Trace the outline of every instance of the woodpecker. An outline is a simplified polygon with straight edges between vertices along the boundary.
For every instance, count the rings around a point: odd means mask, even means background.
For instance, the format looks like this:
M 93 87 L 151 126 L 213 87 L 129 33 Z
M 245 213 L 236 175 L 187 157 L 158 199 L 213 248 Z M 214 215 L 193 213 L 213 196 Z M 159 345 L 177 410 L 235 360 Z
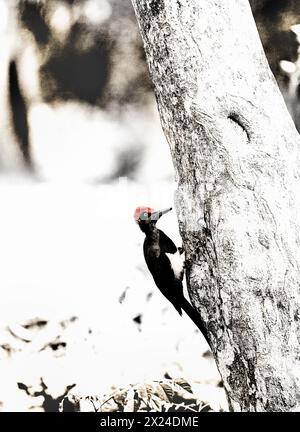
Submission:
M 208 342 L 207 332 L 197 311 L 192 306 L 184 296 L 182 283 L 184 272 L 184 261 L 181 256 L 183 251 L 182 248 L 177 248 L 173 241 L 162 231 L 155 226 L 160 217 L 173 209 L 167 208 L 163 210 L 156 211 L 149 207 L 137 207 L 134 214 L 134 218 L 140 229 L 145 235 L 143 249 L 145 260 L 149 270 L 153 277 L 155 283 L 161 292 L 172 304 L 181 316 L 183 309 L 200 330 Z

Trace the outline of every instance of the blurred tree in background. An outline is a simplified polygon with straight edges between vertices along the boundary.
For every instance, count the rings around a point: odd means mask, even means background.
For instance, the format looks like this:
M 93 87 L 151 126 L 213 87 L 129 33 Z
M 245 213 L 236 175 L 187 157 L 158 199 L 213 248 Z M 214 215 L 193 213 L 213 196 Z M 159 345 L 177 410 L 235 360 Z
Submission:
M 81 0 L 69 1 L 62 0 L 50 2 L 42 2 L 22 1 L 18 2 L 18 16 L 22 25 L 32 36 L 41 55 L 40 75 L 43 99 L 47 102 L 72 99 L 103 107 L 119 104 L 139 102 L 143 104 L 145 94 L 150 90 L 150 86 L 141 42 L 134 14 L 130 0 Z
M 11 105 L 2 110 L 13 113 L 0 120 L 1 137 L 0 154 L 4 166 L 20 165 L 16 149 L 19 145 L 29 167 L 42 166 L 49 162 L 40 161 L 41 135 L 35 133 L 37 126 L 30 113 L 34 104 L 38 102 L 53 108 L 71 103 L 103 112 L 118 122 L 123 121 L 128 108 L 136 110 L 126 119 L 126 127 L 130 129 L 127 140 L 118 139 L 118 149 L 111 141 L 110 134 L 101 140 L 112 151 L 114 162 L 109 170 L 105 171 L 99 164 L 99 179 L 110 179 L 122 175 L 132 178 L 136 175 L 138 166 L 144 158 L 153 159 L 143 150 L 164 138 L 157 132 L 146 144 L 142 135 L 131 130 L 142 122 L 139 116 L 141 111 L 157 131 L 161 128 L 157 114 L 153 115 L 155 108 L 152 87 L 149 78 L 142 45 L 135 16 L 130 0 L 54 0 L 50 2 L 42 0 L 0 0 L 2 11 L 9 5 L 10 19 L 6 34 L 3 34 L 3 49 L 8 51 L 6 60 L 1 62 L 0 89 L 3 95 L 8 87 L 6 70 L 10 68 L 9 63 L 15 61 L 16 77 L 10 88 L 20 85 L 20 100 L 10 96 Z M 269 63 L 298 129 L 300 124 L 298 74 L 290 87 L 291 76 L 280 68 L 280 60 L 286 60 L 297 63 L 299 43 L 290 26 L 300 23 L 300 3 L 295 0 L 249 0 Z M 28 125 L 28 130 L 23 144 L 19 125 Z M 14 119 L 14 134 L 9 134 L 8 125 Z M 1 95 L 0 103 L 4 108 L 8 98 Z M 61 134 L 60 139 L 66 142 L 75 140 Z M 37 120 L 38 124 L 50 122 L 49 117 Z M 54 121 L 52 129 L 57 131 L 59 127 Z M 146 135 L 150 136 L 153 132 L 149 129 Z M 59 148 L 55 159 L 59 160 Z M 172 172 L 170 164 L 168 170 L 170 176 Z M 121 131 L 121 138 L 127 134 Z M 57 141 L 56 135 L 51 141 Z

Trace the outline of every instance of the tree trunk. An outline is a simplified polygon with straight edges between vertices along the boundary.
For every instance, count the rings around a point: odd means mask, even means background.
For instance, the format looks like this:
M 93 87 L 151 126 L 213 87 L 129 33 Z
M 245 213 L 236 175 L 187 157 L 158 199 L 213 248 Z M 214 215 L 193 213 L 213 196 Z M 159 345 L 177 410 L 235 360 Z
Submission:
M 178 185 L 175 199 L 180 229 L 189 265 L 186 273 L 187 283 L 192 302 L 202 318 L 207 329 L 212 349 L 225 386 L 231 409 L 235 411 L 287 411 L 296 409 L 300 398 L 299 378 L 300 366 L 300 277 L 299 156 L 300 140 L 266 60 L 247 0 L 133 0 L 143 39 L 150 71 L 154 85 L 163 128 L 171 149 Z

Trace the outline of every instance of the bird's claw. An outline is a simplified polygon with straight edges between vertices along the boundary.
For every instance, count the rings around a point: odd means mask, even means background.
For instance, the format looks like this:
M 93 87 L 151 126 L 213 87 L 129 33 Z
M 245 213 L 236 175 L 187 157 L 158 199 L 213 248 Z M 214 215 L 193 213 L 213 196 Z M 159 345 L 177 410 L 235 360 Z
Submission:
M 184 252 L 184 247 L 178 247 L 178 251 L 181 256 L 185 251 Z
M 183 263 L 183 268 L 186 269 L 191 267 L 192 265 L 192 261 L 189 259 L 185 259 Z

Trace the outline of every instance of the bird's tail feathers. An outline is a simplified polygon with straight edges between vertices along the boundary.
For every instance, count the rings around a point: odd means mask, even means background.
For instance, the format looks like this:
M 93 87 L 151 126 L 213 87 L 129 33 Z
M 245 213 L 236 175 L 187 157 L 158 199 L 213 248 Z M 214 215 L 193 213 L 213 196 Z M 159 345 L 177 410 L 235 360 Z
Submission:
M 201 332 L 205 338 L 208 344 L 210 345 L 210 344 L 206 328 L 205 327 L 200 315 L 196 310 L 184 296 L 182 302 L 181 307 L 186 313 L 189 317 L 194 323 Z

